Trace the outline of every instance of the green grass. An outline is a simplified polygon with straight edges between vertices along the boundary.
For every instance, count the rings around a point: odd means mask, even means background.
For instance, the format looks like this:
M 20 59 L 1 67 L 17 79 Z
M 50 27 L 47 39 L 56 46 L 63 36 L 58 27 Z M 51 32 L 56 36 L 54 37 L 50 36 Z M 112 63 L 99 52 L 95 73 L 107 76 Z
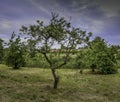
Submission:
M 0 102 L 120 102 L 120 73 L 115 74 L 111 75 L 95 75 L 89 74 L 87 70 L 85 70 L 83 74 L 79 74 L 79 70 L 67 69 L 61 69 L 57 71 L 60 77 L 60 82 L 57 90 L 52 89 L 53 80 L 52 77 L 51 73 L 49 69 L 31 68 L 23 68 L 19 70 L 14 70 L 3 65 L 1 66 L 0 67 Z

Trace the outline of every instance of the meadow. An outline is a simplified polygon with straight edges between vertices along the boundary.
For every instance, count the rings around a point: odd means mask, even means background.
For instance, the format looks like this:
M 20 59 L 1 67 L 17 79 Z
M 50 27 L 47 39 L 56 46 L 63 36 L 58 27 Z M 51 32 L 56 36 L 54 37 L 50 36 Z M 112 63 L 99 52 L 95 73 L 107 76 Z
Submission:
M 0 65 L 0 102 L 120 102 L 120 69 L 117 74 L 105 75 L 91 74 L 86 68 L 83 72 L 83 74 L 80 74 L 78 69 L 61 69 L 57 70 L 57 72 L 60 77 L 60 82 L 57 90 L 56 90 L 52 88 L 53 82 L 52 76 L 50 71 L 49 69 L 39 68 L 29 68 L 25 67 L 18 70 L 14 70 L 11 68 L 4 65 Z

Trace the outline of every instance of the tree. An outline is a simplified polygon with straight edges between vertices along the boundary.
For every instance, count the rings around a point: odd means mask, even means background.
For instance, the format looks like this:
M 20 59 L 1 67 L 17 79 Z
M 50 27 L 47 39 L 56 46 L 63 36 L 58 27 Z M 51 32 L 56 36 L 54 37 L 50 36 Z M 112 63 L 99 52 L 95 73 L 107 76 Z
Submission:
M 115 56 L 117 60 L 120 60 L 120 46 L 116 45 L 112 45 L 110 48 L 111 52 L 114 53 Z
M 15 69 L 18 69 L 25 64 L 24 55 L 24 50 L 25 52 L 24 47 L 24 45 L 21 41 L 20 37 L 19 35 L 16 39 L 15 36 L 15 34 L 13 33 L 10 40 L 9 41 L 8 46 L 10 47 L 7 48 L 6 55 L 6 63 L 8 66 L 12 66 L 14 70 Z
M 54 13 L 52 13 L 52 18 L 50 20 L 49 24 L 47 25 L 44 24 L 43 21 L 41 21 L 37 20 L 37 24 L 35 25 L 31 25 L 28 27 L 22 26 L 21 30 L 20 28 L 21 34 L 27 34 L 28 38 L 29 36 L 28 40 L 30 40 L 36 43 L 37 49 L 45 58 L 49 65 L 53 76 L 54 81 L 54 85 L 53 88 L 57 88 L 59 81 L 59 77 L 56 73 L 56 69 L 60 68 L 61 67 L 66 64 L 69 60 L 72 53 L 70 52 L 77 47 L 77 44 L 81 44 L 86 41 L 89 40 L 91 33 L 87 34 L 86 33 L 86 32 L 81 30 L 78 28 L 71 27 L 71 26 L 70 22 L 69 22 L 62 17 L 59 17 L 59 15 Z M 55 51 L 54 48 L 57 48 Z
M 35 51 L 36 47 L 36 43 L 34 41 L 30 40 L 27 41 L 26 49 L 28 54 L 29 54 L 30 58 L 34 58 L 36 54 L 36 49 Z
M 96 37 L 94 40 L 89 43 L 89 51 L 88 49 L 89 57 L 88 55 L 89 64 L 92 70 L 92 72 L 96 72 L 95 71 L 96 68 L 98 72 L 102 74 L 111 74 L 116 72 L 116 70 L 114 66 L 115 62 L 116 64 L 116 60 L 115 56 L 116 50 L 113 46 L 109 47 L 108 46 L 104 39 L 103 39 L 100 37 Z
M 79 68 L 80 70 L 81 75 L 83 73 L 83 69 L 86 68 L 87 68 L 87 63 L 88 65 L 87 61 L 88 57 L 87 59 L 88 56 L 87 49 L 80 49 L 79 53 L 77 55 L 75 62 L 75 67 Z
M 4 41 L 0 38 L 0 65 L 2 63 L 4 55 L 4 46 L 3 45 Z

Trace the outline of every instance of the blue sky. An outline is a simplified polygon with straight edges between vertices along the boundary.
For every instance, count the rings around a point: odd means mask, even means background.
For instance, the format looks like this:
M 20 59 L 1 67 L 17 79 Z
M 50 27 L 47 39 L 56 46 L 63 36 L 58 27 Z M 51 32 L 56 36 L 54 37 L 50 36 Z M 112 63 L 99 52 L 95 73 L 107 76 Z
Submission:
M 55 12 L 60 14 L 59 15 L 66 18 L 67 19 L 71 18 L 71 22 L 73 26 L 78 27 L 82 28 L 81 29 L 93 32 L 93 36 L 100 36 L 104 38 L 109 44 L 113 44 L 120 45 L 120 8 L 119 3 L 120 5 L 120 0 L 0 0 L 0 37 L 5 40 L 7 41 L 10 37 L 12 32 L 14 31 L 17 33 L 18 33 L 21 26 L 24 25 L 28 25 L 36 23 L 36 19 L 37 21 L 38 19 L 44 21 L 45 23 L 49 22 L 50 16 L 51 16 L 51 12 Z

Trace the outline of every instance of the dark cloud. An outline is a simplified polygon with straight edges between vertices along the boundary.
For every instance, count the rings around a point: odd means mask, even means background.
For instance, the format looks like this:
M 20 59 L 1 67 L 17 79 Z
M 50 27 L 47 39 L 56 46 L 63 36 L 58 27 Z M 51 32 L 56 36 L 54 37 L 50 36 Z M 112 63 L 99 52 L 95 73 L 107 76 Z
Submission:
M 72 19 L 71 21 L 74 26 L 79 27 L 79 26 L 83 29 L 93 32 L 95 35 L 99 35 L 104 37 L 111 42 L 114 43 L 120 42 L 118 41 L 120 29 L 119 30 L 120 25 L 119 20 L 120 22 L 120 8 L 119 3 L 120 5 L 120 0 L 16 0 L 0 0 L 0 34 L 8 34 L 10 31 L 10 33 L 13 31 L 18 31 L 21 25 L 28 25 L 35 22 L 36 19 L 38 19 L 42 20 L 46 22 L 50 19 L 51 12 L 55 12 L 60 14 L 60 16 L 64 16 L 67 20 L 70 16 Z M 1 36 L 4 37 L 6 36 Z

